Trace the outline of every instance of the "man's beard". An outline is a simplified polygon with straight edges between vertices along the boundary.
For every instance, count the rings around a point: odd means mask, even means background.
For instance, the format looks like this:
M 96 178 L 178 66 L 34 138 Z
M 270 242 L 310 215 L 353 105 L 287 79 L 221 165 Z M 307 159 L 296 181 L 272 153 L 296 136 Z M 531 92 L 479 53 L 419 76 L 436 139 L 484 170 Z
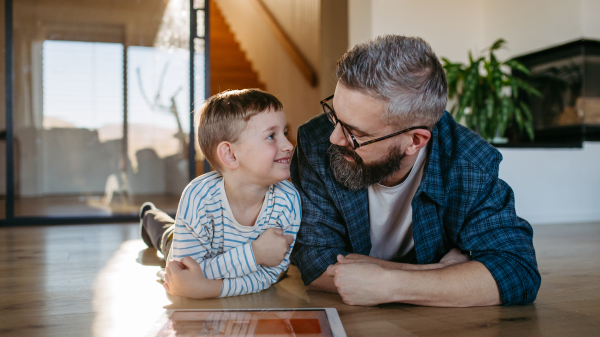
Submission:
M 395 173 L 400 170 L 401 164 L 404 157 L 403 151 L 398 147 L 393 147 L 385 158 L 370 164 L 365 164 L 362 159 L 356 152 L 345 147 L 332 144 L 328 151 L 331 169 L 336 180 L 348 188 L 354 190 L 366 188 L 372 185 L 380 183 L 390 177 Z M 348 161 L 344 156 L 351 157 L 355 162 Z

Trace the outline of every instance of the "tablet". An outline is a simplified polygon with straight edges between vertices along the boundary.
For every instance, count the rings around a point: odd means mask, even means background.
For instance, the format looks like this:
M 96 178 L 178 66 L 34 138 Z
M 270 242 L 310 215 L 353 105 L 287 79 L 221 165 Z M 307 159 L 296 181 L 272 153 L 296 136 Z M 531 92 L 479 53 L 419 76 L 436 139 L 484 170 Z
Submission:
M 302 308 L 288 309 L 234 309 L 208 310 L 192 309 L 170 310 L 164 312 L 146 336 L 151 337 L 198 336 L 225 336 L 258 337 L 290 336 L 307 337 L 317 336 L 330 337 L 345 337 L 346 335 L 337 312 L 335 308 Z

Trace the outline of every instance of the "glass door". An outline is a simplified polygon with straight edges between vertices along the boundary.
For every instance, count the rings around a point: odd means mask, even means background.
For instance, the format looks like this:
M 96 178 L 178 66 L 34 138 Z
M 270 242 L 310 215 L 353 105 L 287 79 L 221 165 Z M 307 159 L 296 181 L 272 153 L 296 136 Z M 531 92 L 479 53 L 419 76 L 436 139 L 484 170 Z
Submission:
M 194 148 L 193 133 L 193 101 L 202 102 L 205 97 L 204 1 L 176 0 L 119 0 L 42 2 L 31 0 L 21 0 L 12 2 L 14 75 L 12 117 L 12 158 L 14 162 L 13 196 L 4 193 L 7 200 L 12 197 L 15 223 L 70 219 L 76 221 L 135 218 L 143 201 L 151 201 L 167 212 L 174 213 L 183 189 L 196 174 L 194 162 L 203 160 Z M 0 213 L 7 214 L 5 206 Z

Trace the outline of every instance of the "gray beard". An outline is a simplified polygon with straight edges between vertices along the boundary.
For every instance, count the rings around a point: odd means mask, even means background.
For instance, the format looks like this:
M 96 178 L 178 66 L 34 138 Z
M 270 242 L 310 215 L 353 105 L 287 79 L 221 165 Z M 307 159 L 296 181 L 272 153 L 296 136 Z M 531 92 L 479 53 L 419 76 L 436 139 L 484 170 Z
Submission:
M 347 148 L 332 144 L 329 148 L 328 152 L 330 160 L 330 166 L 336 180 L 351 190 L 357 190 L 367 188 L 372 185 L 380 183 L 390 177 L 395 173 L 400 170 L 404 155 L 399 147 L 393 147 L 385 158 L 373 163 L 365 164 L 360 156 L 354 151 Z M 354 159 L 354 162 L 349 161 L 343 157 L 348 156 Z

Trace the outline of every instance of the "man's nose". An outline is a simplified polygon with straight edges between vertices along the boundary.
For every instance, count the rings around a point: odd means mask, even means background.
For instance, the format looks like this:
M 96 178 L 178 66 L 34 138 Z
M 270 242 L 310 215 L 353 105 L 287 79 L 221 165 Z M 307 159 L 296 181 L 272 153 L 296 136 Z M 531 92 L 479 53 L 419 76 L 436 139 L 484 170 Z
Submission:
M 333 131 L 330 136 L 330 142 L 333 144 L 341 146 L 348 146 L 349 144 L 347 139 L 345 136 L 344 132 L 340 123 L 337 123 Z

